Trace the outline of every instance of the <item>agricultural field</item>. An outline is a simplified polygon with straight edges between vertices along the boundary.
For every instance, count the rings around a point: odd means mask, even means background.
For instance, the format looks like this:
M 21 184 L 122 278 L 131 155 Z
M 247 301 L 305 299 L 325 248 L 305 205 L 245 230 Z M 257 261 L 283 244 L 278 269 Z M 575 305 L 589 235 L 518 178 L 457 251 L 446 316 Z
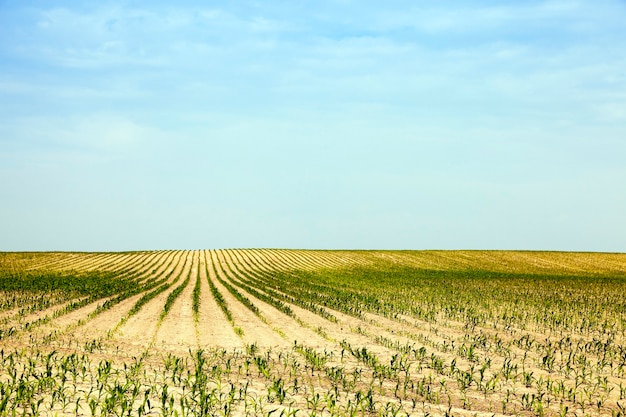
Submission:
M 407 416 L 626 416 L 626 254 L 492 251 L 327 251 L 236 249 L 230 250 L 158 251 L 115 253 L 0 253 L 0 416 Z

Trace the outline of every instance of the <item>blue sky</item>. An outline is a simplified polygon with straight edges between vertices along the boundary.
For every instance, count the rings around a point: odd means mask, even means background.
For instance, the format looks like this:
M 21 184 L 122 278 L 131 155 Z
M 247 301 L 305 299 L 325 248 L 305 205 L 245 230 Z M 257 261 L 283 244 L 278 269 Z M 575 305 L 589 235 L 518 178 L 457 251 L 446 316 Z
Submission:
M 626 1 L 357 1 L 119 2 L 5 1 L 0 3 L 0 250 L 111 250 L 246 247 L 434 249 L 534 249 L 626 252 Z

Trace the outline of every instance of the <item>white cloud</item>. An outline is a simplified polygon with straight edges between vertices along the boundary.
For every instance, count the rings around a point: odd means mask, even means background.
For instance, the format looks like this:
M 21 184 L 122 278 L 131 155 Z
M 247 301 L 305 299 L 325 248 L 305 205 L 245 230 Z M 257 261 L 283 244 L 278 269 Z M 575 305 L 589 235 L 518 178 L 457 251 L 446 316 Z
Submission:
M 272 37 L 295 29 L 290 23 L 265 16 L 254 16 L 236 15 L 225 10 L 181 7 L 166 7 L 147 9 L 118 6 L 112 7 L 106 5 L 84 10 L 74 10 L 66 8 L 54 8 L 31 11 L 31 18 L 36 21 L 36 30 L 28 41 L 22 39 L 13 49 L 31 59 L 48 61 L 62 67 L 96 69 L 111 67 L 182 67 L 189 59 L 192 63 L 200 51 L 202 56 L 219 48 L 232 51 L 234 45 L 238 49 L 252 45 L 262 49 L 272 44 Z M 196 55 L 183 53 L 193 49 Z
M 610 102 L 602 104 L 596 107 L 596 111 L 598 116 L 601 120 L 605 120 L 611 122 L 626 122 L 626 97 L 620 102 Z
M 136 105 L 131 100 L 151 106 L 159 96 L 161 106 L 170 99 L 183 112 L 202 105 L 207 110 L 245 111 L 255 108 L 332 105 L 349 103 L 355 107 L 386 105 L 408 108 L 429 106 L 441 112 L 457 112 L 459 107 L 478 102 L 501 109 L 513 104 L 520 107 L 542 105 L 548 97 L 552 107 L 563 98 L 567 105 L 599 92 L 583 89 L 588 80 L 614 76 L 620 55 L 570 44 L 568 39 L 555 40 L 561 46 L 556 49 L 535 41 L 540 36 L 529 23 L 540 21 L 559 22 L 554 31 L 586 18 L 580 15 L 591 6 L 571 1 L 550 1 L 497 6 L 454 7 L 405 5 L 378 9 L 370 7 L 352 8 L 356 15 L 351 17 L 331 12 L 351 5 L 321 4 L 326 14 L 295 15 L 299 8 L 266 8 L 198 9 L 180 7 L 142 8 L 101 6 L 80 11 L 58 8 L 38 12 L 40 28 L 28 53 L 56 66 L 82 70 L 76 80 L 62 73 L 53 76 L 53 84 L 17 78 L 0 85 L 0 89 L 39 90 L 44 98 L 53 96 L 72 101 L 99 99 L 123 113 Z M 476 42 L 451 40 L 446 35 L 464 33 L 490 35 Z M 420 37 L 419 30 L 433 31 L 442 37 Z M 396 31 L 405 26 L 418 28 L 409 34 Z M 523 35 L 508 38 L 507 31 L 510 27 Z M 606 46 L 618 53 L 622 44 Z M 599 62 L 590 69 L 590 60 Z
M 410 27 L 425 33 L 447 35 L 492 33 L 496 30 L 508 31 L 526 27 L 536 29 L 536 25 L 544 25 L 555 24 L 564 28 L 568 28 L 583 20 L 594 19 L 603 14 L 596 11 L 612 6 L 605 4 L 586 4 L 576 1 L 537 1 L 535 2 L 514 2 L 495 5 L 485 5 L 464 3 L 452 5 L 448 3 L 430 3 L 415 5 L 408 10 L 402 10 L 398 11 L 390 9 L 383 11 L 375 24 L 382 30 L 388 30 L 399 26 Z
M 27 151 L 56 158 L 62 155 L 73 155 L 102 158 L 135 155 L 143 147 L 163 140 L 168 135 L 158 128 L 141 124 L 127 118 L 112 114 L 82 114 L 78 116 L 58 118 L 43 116 L 24 117 L 4 126 L 2 132 L 7 143 L 11 142 L 14 149 L 29 144 L 37 144 L 34 150 L 31 145 L 26 147 Z

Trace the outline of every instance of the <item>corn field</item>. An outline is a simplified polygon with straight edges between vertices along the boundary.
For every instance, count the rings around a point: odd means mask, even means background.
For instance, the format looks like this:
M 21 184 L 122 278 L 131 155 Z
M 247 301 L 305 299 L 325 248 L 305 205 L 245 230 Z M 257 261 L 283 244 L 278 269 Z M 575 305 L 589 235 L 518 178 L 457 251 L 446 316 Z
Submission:
M 0 253 L 0 416 L 503 416 L 626 416 L 626 254 L 501 251 L 326 251 L 255 249 L 156 251 L 113 253 Z

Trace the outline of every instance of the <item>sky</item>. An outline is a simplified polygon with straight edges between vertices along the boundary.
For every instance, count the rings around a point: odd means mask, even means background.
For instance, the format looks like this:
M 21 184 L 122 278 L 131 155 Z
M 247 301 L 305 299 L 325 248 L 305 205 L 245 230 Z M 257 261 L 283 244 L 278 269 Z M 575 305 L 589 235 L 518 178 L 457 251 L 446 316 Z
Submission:
M 626 1 L 469 1 L 370 0 L 210 1 L 60 1 L 0 0 L 0 251 L 101 251 L 215 248 L 406 249 L 506 249 L 626 252 Z

